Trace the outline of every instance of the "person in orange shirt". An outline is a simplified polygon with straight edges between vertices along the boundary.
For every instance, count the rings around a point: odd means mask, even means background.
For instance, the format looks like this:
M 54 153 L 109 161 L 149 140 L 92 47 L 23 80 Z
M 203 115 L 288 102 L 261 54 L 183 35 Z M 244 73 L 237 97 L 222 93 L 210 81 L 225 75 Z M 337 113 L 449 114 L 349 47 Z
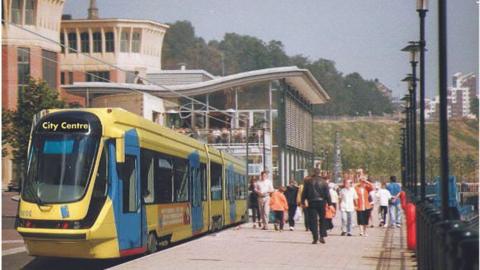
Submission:
M 287 200 L 284 194 L 283 194 L 286 190 L 286 188 L 282 186 L 272 193 L 270 200 L 270 208 L 273 212 L 275 217 L 274 226 L 275 230 L 281 229 L 279 230 L 283 232 L 284 222 L 284 213 L 289 210 L 288 209 L 288 205 Z M 278 227 L 279 224 L 279 229 Z
M 359 226 L 360 230 L 360 236 L 367 236 L 366 229 L 368 225 L 369 217 L 372 206 L 371 201 L 373 200 L 369 196 L 370 191 L 372 191 L 374 187 L 372 183 L 367 180 L 365 176 L 361 176 L 359 180 L 361 181 L 356 185 L 355 190 L 357 194 L 357 202 L 356 206 L 357 216 L 357 222 Z

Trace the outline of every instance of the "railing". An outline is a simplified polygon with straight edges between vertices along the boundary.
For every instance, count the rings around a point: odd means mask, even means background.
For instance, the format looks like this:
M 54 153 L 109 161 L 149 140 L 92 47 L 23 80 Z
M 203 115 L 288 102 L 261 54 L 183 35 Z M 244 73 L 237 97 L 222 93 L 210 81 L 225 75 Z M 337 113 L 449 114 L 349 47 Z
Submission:
M 177 129 L 174 129 L 178 132 L 190 136 L 194 138 L 202 141 L 209 144 L 223 145 L 246 144 L 247 142 L 247 132 L 246 128 L 230 129 L 199 129 L 193 130 L 186 128 L 181 128 Z M 248 131 L 248 143 L 255 144 L 263 144 L 264 135 L 262 129 L 258 129 L 250 128 Z
M 455 178 L 450 176 L 449 193 L 453 195 L 449 200 L 449 220 L 444 219 L 440 210 L 438 199 L 439 189 L 430 184 L 426 188 L 429 200 L 416 204 L 416 249 L 417 253 L 418 269 L 433 269 L 437 270 L 464 269 L 478 269 L 479 264 L 478 257 L 479 230 L 478 209 L 478 183 L 469 183 L 455 184 Z M 460 196 L 460 200 L 457 199 L 457 189 Z

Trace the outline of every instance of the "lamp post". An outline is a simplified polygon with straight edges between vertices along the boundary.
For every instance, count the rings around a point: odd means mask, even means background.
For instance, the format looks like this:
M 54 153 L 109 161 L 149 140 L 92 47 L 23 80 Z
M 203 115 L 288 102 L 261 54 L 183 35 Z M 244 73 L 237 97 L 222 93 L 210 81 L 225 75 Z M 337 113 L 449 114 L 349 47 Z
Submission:
M 439 87 L 440 109 L 440 148 L 441 170 L 441 183 L 442 215 L 445 220 L 450 219 L 448 203 L 449 195 L 448 185 L 449 171 L 448 164 L 449 160 L 448 155 L 448 128 L 447 105 L 447 49 L 447 0 L 438 0 L 438 25 L 439 45 L 438 43 L 439 51 Z
M 420 101 L 420 163 L 420 178 L 421 186 L 420 195 L 421 201 L 425 201 L 425 196 L 426 180 L 425 175 L 426 165 L 425 161 L 426 157 L 425 150 L 425 53 L 426 49 L 425 32 L 425 20 L 426 14 L 428 10 L 428 0 L 417 0 L 417 11 L 419 15 L 420 21 L 420 38 L 419 42 L 420 50 L 419 73 L 420 83 L 419 87 Z
M 417 79 L 414 74 L 408 74 L 402 81 L 408 82 L 408 88 L 410 99 L 409 105 L 410 109 L 410 115 L 411 147 L 411 164 L 412 168 L 411 175 L 411 182 L 413 185 L 413 193 L 416 198 L 417 194 L 417 154 L 416 141 L 417 137 L 416 128 L 416 83 Z M 413 60 L 410 62 L 414 62 Z
M 412 174 L 414 186 L 414 196 L 417 197 L 417 135 L 416 128 L 417 124 L 416 117 L 416 102 L 417 104 L 416 91 L 417 82 L 416 73 L 416 66 L 418 62 L 418 53 L 420 49 L 419 42 L 415 41 L 410 41 L 408 45 L 401 50 L 410 53 L 410 62 L 412 69 L 412 73 L 406 77 L 403 81 L 408 82 L 410 95 L 411 95 L 411 105 L 410 103 L 412 114 L 411 122 L 412 124 L 412 162 L 413 166 L 412 170 Z
M 406 130 L 403 126 L 401 129 L 400 140 L 401 138 L 401 176 L 402 186 L 405 186 L 405 174 L 406 170 L 405 157 L 405 150 Z
M 406 190 L 410 192 L 410 186 L 412 178 L 412 164 L 411 160 L 412 160 L 411 151 L 412 149 L 411 144 L 412 146 L 411 137 L 411 112 L 410 105 L 411 99 L 409 94 L 407 94 L 401 99 L 406 103 L 405 106 L 405 110 L 403 111 L 405 114 L 405 153 L 404 151 L 405 157 L 405 184 Z

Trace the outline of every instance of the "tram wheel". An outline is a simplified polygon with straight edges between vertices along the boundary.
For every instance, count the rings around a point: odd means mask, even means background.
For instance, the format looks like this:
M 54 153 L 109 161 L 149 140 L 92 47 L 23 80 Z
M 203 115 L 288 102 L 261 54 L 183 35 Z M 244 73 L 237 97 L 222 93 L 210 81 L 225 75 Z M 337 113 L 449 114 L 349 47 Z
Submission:
M 150 254 L 155 253 L 158 249 L 158 243 L 157 238 L 154 232 L 150 232 L 152 233 L 149 233 L 147 241 L 147 253 Z

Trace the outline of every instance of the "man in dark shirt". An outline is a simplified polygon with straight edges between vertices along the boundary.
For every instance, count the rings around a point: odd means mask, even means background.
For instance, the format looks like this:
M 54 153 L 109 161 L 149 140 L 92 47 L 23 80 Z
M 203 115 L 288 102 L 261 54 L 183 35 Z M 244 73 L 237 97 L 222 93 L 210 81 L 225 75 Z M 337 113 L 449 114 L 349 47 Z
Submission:
M 314 175 L 311 180 L 305 183 L 304 189 L 302 195 L 302 203 L 308 206 L 308 212 L 309 226 L 312 233 L 313 239 L 312 244 L 317 244 L 318 240 L 322 243 L 325 243 L 324 237 L 328 236 L 326 230 L 325 213 L 325 209 L 326 205 L 331 206 L 332 204 L 328 186 L 326 182 L 325 178 L 320 176 L 320 171 L 317 167 L 314 170 Z M 320 220 L 320 239 L 319 240 L 318 224 L 318 217 Z
M 289 228 L 292 232 L 294 229 L 295 223 L 294 219 L 297 207 L 297 196 L 299 188 L 297 185 L 296 180 L 292 179 L 289 184 L 285 193 L 284 194 L 287 200 L 288 204 L 288 216 Z

